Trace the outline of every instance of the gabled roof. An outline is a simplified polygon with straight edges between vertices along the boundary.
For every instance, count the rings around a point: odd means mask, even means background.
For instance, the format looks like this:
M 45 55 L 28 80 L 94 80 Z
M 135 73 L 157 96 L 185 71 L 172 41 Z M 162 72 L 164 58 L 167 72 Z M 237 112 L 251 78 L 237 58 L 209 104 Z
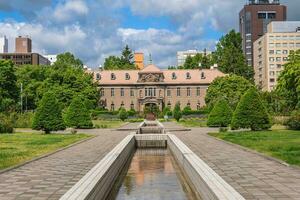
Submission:
M 147 66 L 139 72 L 144 73 L 158 72 L 161 72 L 161 69 L 160 69 L 156 66 L 152 64 Z

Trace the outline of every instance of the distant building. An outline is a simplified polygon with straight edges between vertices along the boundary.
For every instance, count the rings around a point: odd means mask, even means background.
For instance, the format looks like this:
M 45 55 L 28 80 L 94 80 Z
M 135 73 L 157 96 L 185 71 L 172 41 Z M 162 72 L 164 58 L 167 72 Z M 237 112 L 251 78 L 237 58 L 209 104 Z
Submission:
M 94 71 L 94 79 L 100 88 L 100 105 L 109 110 L 117 110 L 121 107 L 123 107 L 127 110 L 133 109 L 139 112 L 143 112 L 146 106 L 157 106 L 162 111 L 164 107 L 169 107 L 173 109 L 176 103 L 180 103 L 182 109 L 186 106 L 188 106 L 193 110 L 198 110 L 205 105 L 205 97 L 207 89 L 211 83 L 215 78 L 225 76 L 225 75 L 217 69 L 205 69 L 201 70 L 197 69 L 191 70 L 162 70 L 153 65 L 149 65 L 141 70 L 111 70 Z
M 0 59 L 8 60 L 12 60 L 15 65 L 27 65 L 25 64 L 32 65 L 50 65 L 50 61 L 48 59 L 37 53 L 0 53 Z
M 280 4 L 280 0 L 249 0 L 247 5 L 240 11 L 239 16 L 239 23 L 241 36 L 243 40 L 243 49 L 247 62 L 249 66 L 253 66 L 253 44 L 259 37 L 263 36 L 263 34 L 267 32 L 267 25 L 272 21 L 285 21 L 287 14 L 287 10 L 286 6 Z
M 139 70 L 142 70 L 144 67 L 144 53 L 134 53 L 134 62 L 136 66 L 137 66 Z
M 50 62 L 52 66 L 57 60 L 57 55 L 43 55 L 43 57 L 47 58 Z
M 284 21 L 282 22 L 272 22 L 268 25 L 266 33 L 260 38 L 254 42 L 254 63 L 255 79 L 255 83 L 259 86 L 265 91 L 269 91 L 273 90 L 277 83 L 278 76 L 283 69 L 283 65 L 288 61 L 288 56 L 290 52 L 295 50 L 300 49 L 300 21 Z
M 187 57 L 189 56 L 193 57 L 197 54 L 199 53 L 202 54 L 206 53 L 208 55 L 212 53 L 213 52 L 207 51 L 203 52 L 205 51 L 192 50 L 188 50 L 186 51 L 178 51 L 177 54 L 177 66 L 183 66 Z
M 8 41 L 6 37 L 7 36 L 4 36 L 0 37 L 0 53 L 7 53 L 8 51 Z
M 15 53 L 31 53 L 32 51 L 32 42 L 30 38 L 28 37 L 24 37 L 20 36 L 15 39 Z

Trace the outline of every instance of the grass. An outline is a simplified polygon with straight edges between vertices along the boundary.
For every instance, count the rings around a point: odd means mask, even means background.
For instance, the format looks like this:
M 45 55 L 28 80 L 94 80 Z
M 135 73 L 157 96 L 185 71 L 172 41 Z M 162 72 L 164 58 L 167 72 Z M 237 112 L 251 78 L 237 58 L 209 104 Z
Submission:
M 91 136 L 83 134 L 76 134 L 72 135 L 68 134 L 50 134 L 28 133 L 16 133 L 12 134 L 0 134 L 0 170 L 20 164 L 24 162 L 45 154 L 52 152 L 58 149 L 62 148 Z
M 249 132 L 221 133 L 209 133 L 211 135 L 224 140 L 252 149 L 265 154 L 282 160 L 290 164 L 300 166 L 300 131 L 284 130 L 274 130 L 272 131 Z
M 175 122 L 185 127 L 207 127 L 206 123 L 206 119 L 204 118 L 185 118 L 187 119 L 182 119 L 178 122 Z
M 93 120 L 93 123 L 96 128 L 118 128 L 125 124 L 127 122 L 124 122 L 120 120 Z

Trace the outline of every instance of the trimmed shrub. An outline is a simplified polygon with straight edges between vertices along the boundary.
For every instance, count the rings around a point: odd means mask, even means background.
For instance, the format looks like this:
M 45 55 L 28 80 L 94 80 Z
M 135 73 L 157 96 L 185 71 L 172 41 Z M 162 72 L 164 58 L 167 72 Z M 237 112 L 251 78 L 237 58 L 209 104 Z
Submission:
M 91 118 L 89 109 L 86 106 L 84 98 L 79 96 L 74 98 L 68 108 L 67 108 L 66 112 L 64 116 L 65 122 L 68 127 L 79 128 L 92 128 L 93 126 L 93 124 Z
M 119 118 L 123 121 L 125 121 L 128 117 L 128 113 L 127 113 L 125 108 L 121 108 L 119 111 Z
M 251 88 L 244 94 L 239 102 L 235 111 L 232 118 L 231 125 L 232 129 L 247 128 L 251 128 L 251 130 L 263 130 L 268 129 L 271 127 L 271 123 L 270 118 L 267 112 L 260 99 L 260 97 L 255 88 Z
M 131 110 L 127 111 L 128 116 L 130 117 L 134 117 L 136 115 L 136 111 L 133 109 L 129 109 Z
M 227 101 L 225 100 L 219 100 L 215 105 L 208 117 L 207 125 L 210 127 L 228 127 L 228 126 L 231 122 L 232 115 L 232 111 Z
M 183 108 L 182 113 L 184 115 L 189 115 L 190 114 L 192 110 L 190 106 L 187 106 Z
M 163 115 L 166 116 L 172 116 L 172 112 L 169 106 L 166 106 L 163 110 Z
M 11 113 L 10 117 L 12 122 L 13 122 L 13 127 L 16 128 L 31 128 L 32 126 L 32 125 L 34 114 L 33 112 L 17 113 L 13 112 L 15 113 Z
M 55 94 L 52 92 L 46 92 L 39 103 L 36 113 L 35 113 L 33 121 L 32 128 L 36 130 L 41 130 L 45 131 L 46 134 L 48 134 L 52 131 L 63 130 L 66 128 L 62 117 L 62 112 L 61 107 L 59 103 L 56 98 Z
M 182 117 L 182 113 L 180 108 L 180 104 L 178 103 L 176 103 L 176 104 L 173 111 L 173 118 L 178 122 Z
M 288 120 L 286 124 L 289 129 L 294 130 L 300 130 L 300 110 L 296 110 L 292 112 L 291 116 Z
M 0 113 L 0 133 L 13 133 L 13 124 L 9 117 L 5 115 Z

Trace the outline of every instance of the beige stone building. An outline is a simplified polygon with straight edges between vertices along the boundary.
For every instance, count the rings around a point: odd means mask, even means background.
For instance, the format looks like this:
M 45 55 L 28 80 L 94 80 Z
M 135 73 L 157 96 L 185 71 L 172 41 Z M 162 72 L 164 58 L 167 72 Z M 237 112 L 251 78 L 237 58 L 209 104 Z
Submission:
M 270 91 L 274 89 L 276 85 L 278 77 L 280 73 L 283 69 L 285 63 L 288 62 L 288 56 L 290 52 L 295 50 L 300 49 L 300 21 L 285 21 L 281 22 L 271 22 L 268 26 L 268 31 L 264 35 L 254 42 L 254 59 L 255 83 L 265 91 Z
M 94 79 L 98 82 L 100 89 L 101 100 L 100 104 L 109 110 L 116 110 L 123 106 L 126 110 L 133 109 L 142 112 L 146 106 L 157 105 L 161 111 L 166 105 L 173 109 L 176 103 L 179 102 L 182 108 L 189 105 L 194 110 L 199 109 L 205 105 L 205 99 L 206 91 L 211 82 L 217 77 L 225 76 L 223 73 L 216 69 L 190 70 L 162 70 L 153 65 L 149 65 L 141 70 L 124 70 L 106 71 L 106 70 L 94 72 Z

